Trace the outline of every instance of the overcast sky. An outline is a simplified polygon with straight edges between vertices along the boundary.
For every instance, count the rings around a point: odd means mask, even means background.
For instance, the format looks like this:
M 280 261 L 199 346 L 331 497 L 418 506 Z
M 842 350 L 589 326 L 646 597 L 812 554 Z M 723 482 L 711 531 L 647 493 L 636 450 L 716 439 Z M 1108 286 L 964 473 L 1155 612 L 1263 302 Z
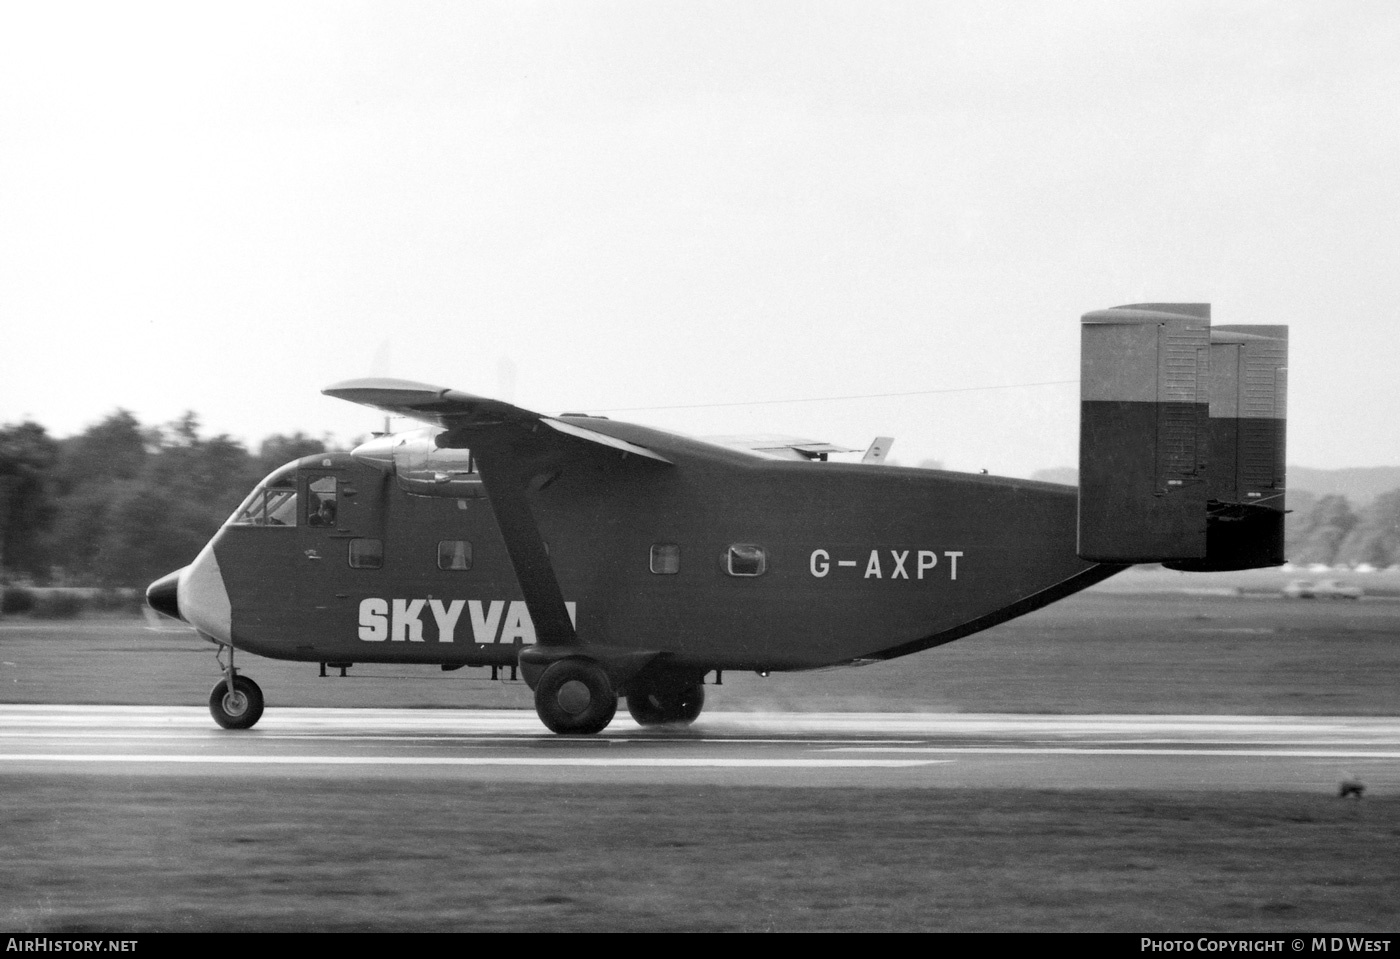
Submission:
M 384 373 L 505 398 L 537 411 L 595 411 L 697 434 L 788 432 L 862 448 L 877 434 L 895 435 L 894 459 L 1016 475 L 1076 461 L 1079 317 L 1088 310 L 1141 301 L 1210 301 L 1216 323 L 1291 324 L 1289 462 L 1316 467 L 1400 465 L 1400 5 L 1392 2 L 725 2 L 69 4 L 0 2 L 0 422 L 30 417 L 67 436 L 122 406 L 152 424 L 195 409 L 207 429 L 254 442 L 275 431 L 356 436 L 380 427 L 376 415 L 318 394 L 338 379 Z M 756 405 L 721 404 L 932 391 L 919 395 Z

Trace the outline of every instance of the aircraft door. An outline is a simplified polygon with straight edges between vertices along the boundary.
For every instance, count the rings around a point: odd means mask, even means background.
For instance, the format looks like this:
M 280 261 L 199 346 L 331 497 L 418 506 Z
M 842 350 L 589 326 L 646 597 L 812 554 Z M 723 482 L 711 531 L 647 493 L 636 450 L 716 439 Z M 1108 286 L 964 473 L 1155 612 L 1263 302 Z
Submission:
M 305 477 L 305 490 L 303 494 L 306 516 L 306 525 L 308 529 L 332 529 L 336 527 L 339 513 L 338 490 L 338 476 L 334 474 L 320 475 L 307 473 Z
M 309 544 L 323 544 L 340 531 L 342 471 L 322 469 L 313 471 L 304 469 L 299 477 L 299 496 L 301 513 L 299 525 L 304 532 L 303 541 Z
M 368 540 L 346 525 L 355 511 L 346 507 L 348 500 L 356 495 L 342 468 L 301 469 L 298 479 L 298 518 L 299 574 L 297 578 L 298 607 L 316 616 L 311 628 L 318 633 L 325 629 L 333 630 L 332 635 L 344 633 L 352 612 L 351 581 L 352 568 L 365 554 L 375 552 L 374 546 L 365 547 L 364 543 L 383 544 L 379 539 Z M 377 551 L 382 564 L 382 544 Z
M 304 549 L 319 549 L 335 542 L 358 538 L 382 539 L 382 506 L 384 479 L 376 475 L 367 477 L 341 467 L 322 467 L 314 469 L 303 469 L 298 479 L 299 505 L 298 524 L 303 531 Z

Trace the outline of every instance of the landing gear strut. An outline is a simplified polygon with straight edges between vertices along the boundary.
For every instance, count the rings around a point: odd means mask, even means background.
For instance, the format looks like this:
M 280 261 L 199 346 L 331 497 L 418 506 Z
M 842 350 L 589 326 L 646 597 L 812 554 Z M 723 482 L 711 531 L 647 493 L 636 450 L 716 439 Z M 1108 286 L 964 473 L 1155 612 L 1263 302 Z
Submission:
M 216 722 L 225 729 L 249 729 L 261 718 L 264 707 L 264 699 L 260 688 L 253 680 L 238 675 L 233 663 L 233 647 L 229 646 L 229 663 L 224 668 L 225 678 L 215 685 L 211 691 L 209 699 L 210 712 Z

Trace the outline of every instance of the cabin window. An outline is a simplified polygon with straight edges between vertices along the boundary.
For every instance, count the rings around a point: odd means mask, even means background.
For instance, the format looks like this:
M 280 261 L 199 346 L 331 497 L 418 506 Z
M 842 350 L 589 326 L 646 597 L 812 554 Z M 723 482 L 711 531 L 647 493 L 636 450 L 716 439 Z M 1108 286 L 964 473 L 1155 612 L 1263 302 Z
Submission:
M 655 574 L 669 575 L 678 574 L 680 563 L 680 547 L 676 544 L 652 544 L 650 552 L 650 571 Z
M 473 556 L 471 543 L 463 540 L 439 541 L 437 551 L 437 563 L 440 570 L 468 570 L 472 568 Z
M 334 528 L 336 524 L 336 478 L 332 476 L 324 476 L 313 480 L 308 485 L 307 520 L 308 527 Z
M 755 577 L 763 574 L 766 569 L 766 553 L 762 547 L 750 544 L 736 544 L 730 546 L 725 556 L 725 568 L 729 575 L 740 577 Z
M 348 549 L 348 558 L 349 566 L 353 568 L 372 569 L 380 569 L 383 565 L 383 544 L 381 539 L 361 538 L 349 540 Z

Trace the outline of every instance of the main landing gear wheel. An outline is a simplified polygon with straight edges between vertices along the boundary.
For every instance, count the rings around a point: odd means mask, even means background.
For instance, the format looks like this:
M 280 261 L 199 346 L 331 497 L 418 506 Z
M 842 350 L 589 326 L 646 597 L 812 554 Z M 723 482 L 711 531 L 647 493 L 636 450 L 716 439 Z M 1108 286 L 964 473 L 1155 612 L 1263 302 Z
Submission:
M 261 717 L 264 707 L 264 698 L 259 686 L 252 680 L 242 676 L 235 676 L 233 691 L 229 691 L 227 680 L 221 680 L 211 691 L 209 705 L 214 720 L 222 727 L 228 729 L 246 729 L 252 727 Z
M 601 667 L 589 660 L 570 658 L 554 662 L 543 672 L 535 689 L 536 710 L 540 718 L 552 732 L 564 734 L 594 734 L 606 728 L 613 718 L 617 707 L 617 695 L 607 674 Z
M 702 683 L 695 683 L 687 686 L 675 687 L 645 687 L 629 693 L 627 697 L 627 708 L 633 719 L 641 726 L 668 725 L 690 725 L 700 714 L 704 704 L 704 687 Z

